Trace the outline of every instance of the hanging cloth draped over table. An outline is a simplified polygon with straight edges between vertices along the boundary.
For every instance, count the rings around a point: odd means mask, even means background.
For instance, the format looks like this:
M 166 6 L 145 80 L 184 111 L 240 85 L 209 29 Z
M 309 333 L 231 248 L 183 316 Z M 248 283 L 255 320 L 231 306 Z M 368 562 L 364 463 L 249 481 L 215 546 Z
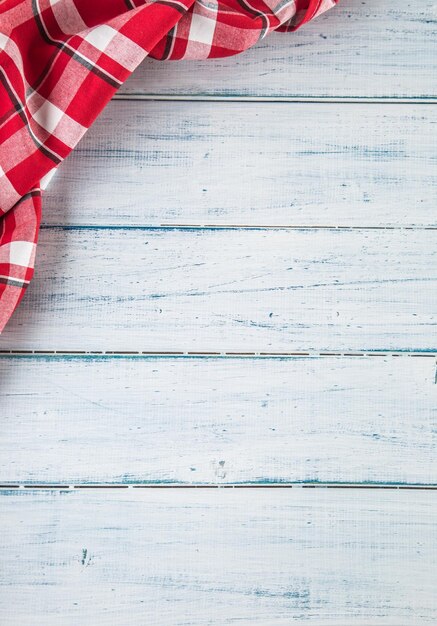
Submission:
M 0 332 L 21 299 L 32 276 L 41 214 L 41 194 L 58 165 L 71 151 L 116 91 L 145 57 L 150 56 L 161 60 L 202 59 L 231 56 L 251 47 L 271 31 L 291 32 L 336 4 L 339 0 L 155 0 L 147 3 L 142 0 L 0 0 Z

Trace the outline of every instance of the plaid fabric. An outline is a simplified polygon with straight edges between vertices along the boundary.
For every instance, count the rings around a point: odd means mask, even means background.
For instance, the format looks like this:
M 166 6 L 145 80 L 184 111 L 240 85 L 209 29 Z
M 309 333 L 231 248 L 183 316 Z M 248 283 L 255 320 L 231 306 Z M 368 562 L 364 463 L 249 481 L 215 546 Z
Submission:
M 70 152 L 115 92 L 147 54 L 158 59 L 204 59 L 234 55 L 252 46 L 273 30 L 292 31 L 335 4 L 338 0 L 18 0 L 0 0 L 0 332 L 18 304 L 32 276 L 41 214 L 41 193 L 59 164 Z

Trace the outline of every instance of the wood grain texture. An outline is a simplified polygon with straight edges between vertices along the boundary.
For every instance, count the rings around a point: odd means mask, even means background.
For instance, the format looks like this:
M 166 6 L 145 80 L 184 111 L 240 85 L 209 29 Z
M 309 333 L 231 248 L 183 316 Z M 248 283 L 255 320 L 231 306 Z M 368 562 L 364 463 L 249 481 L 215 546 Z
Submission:
M 238 56 L 220 60 L 199 62 L 165 62 L 146 60 L 122 88 L 122 94 L 239 96 L 341 98 L 422 98 L 437 97 L 437 51 L 436 10 L 434 0 L 413 1 L 409 0 L 342 0 L 340 5 L 295 33 L 287 34 L 272 34 L 256 47 Z
M 246 358 L 179 358 L 1 357 L 0 378 L 8 391 L 2 402 L 4 425 L 0 448 L 0 483 L 30 484 L 133 483 L 215 484 L 300 482 L 437 484 L 436 438 L 437 434 L 435 360 L 427 358 Z
M 351 490 L 240 490 L 154 490 L 109 490 L 55 493 L 43 492 L 11 492 L 1 496 L 2 590 L 0 608 L 5 623 L 19 626 L 97 624 L 104 626 L 147 624 L 151 626 L 266 625 L 313 624 L 319 626 L 419 626 L 437 622 L 435 596 L 437 519 L 434 493 L 396 491 L 380 493 Z
M 435 326 L 437 265 L 436 231 L 354 231 L 183 229 L 49 229 L 42 232 L 37 274 L 22 304 L 3 334 L 1 349 L 193 351 L 275 352 L 365 350 L 436 351 L 437 345 Z
M 436 158 L 437 130 L 434 108 L 430 105 L 325 104 L 169 102 L 112 102 L 71 156 L 60 168 L 44 198 L 44 220 L 46 224 L 113 225 L 208 224 L 247 225 L 436 226 L 437 178 Z

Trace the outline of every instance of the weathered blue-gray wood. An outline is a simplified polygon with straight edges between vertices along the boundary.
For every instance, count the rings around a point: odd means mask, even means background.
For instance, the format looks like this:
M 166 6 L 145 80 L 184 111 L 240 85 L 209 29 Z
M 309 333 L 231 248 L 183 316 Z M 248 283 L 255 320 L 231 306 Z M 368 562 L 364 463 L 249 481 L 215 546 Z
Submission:
M 165 62 L 146 60 L 121 90 L 121 94 L 196 97 L 239 97 L 243 96 L 303 98 L 424 98 L 437 98 L 437 14 L 434 0 L 342 0 L 338 6 L 294 33 L 270 35 L 251 50 L 232 58 L 202 62 Z
M 251 625 L 267 626 L 311 625 L 318 626 L 423 626 L 437 623 L 435 589 L 437 553 L 436 542 L 437 522 L 435 492 L 279 489 L 260 489 L 106 490 L 63 492 L 11 492 L 1 496 L 0 542 L 2 555 L 0 609 L 3 623 L 20 626 L 135 625 L 160 626 Z
M 37 274 L 19 309 L 4 332 L 1 344 L 2 349 L 172 351 L 242 352 L 349 351 L 437 351 L 435 316 L 437 305 L 437 231 L 299 230 L 190 229 L 104 229 L 47 229 L 42 232 Z
M 434 107 L 429 105 L 322 104 L 172 102 L 112 102 L 65 164 L 61 165 L 45 196 L 43 219 L 48 224 L 114 225 L 207 224 L 311 226 L 436 226 L 437 182 L 436 148 L 437 130 Z
M 0 381 L 5 394 L 2 401 L 3 432 L 0 443 L 0 484 L 73 484 L 88 483 L 213 484 L 301 482 L 437 484 L 436 431 L 437 386 L 435 382 L 435 361 L 431 358 L 362 357 L 286 358 L 62 357 L 0 357 Z

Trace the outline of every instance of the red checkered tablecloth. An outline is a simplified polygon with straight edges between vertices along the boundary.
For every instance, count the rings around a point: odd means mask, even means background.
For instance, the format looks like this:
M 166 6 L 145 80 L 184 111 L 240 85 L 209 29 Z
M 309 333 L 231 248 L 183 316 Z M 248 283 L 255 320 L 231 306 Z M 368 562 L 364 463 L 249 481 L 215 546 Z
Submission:
M 274 29 L 288 33 L 336 4 L 338 0 L 188 0 L 157 0 L 149 2 L 136 0 L 0 0 L 0 332 L 21 299 L 32 276 L 41 214 L 41 193 L 61 162 L 71 151 L 119 87 L 147 55 L 161 60 L 204 59 L 234 55 L 252 46 Z

